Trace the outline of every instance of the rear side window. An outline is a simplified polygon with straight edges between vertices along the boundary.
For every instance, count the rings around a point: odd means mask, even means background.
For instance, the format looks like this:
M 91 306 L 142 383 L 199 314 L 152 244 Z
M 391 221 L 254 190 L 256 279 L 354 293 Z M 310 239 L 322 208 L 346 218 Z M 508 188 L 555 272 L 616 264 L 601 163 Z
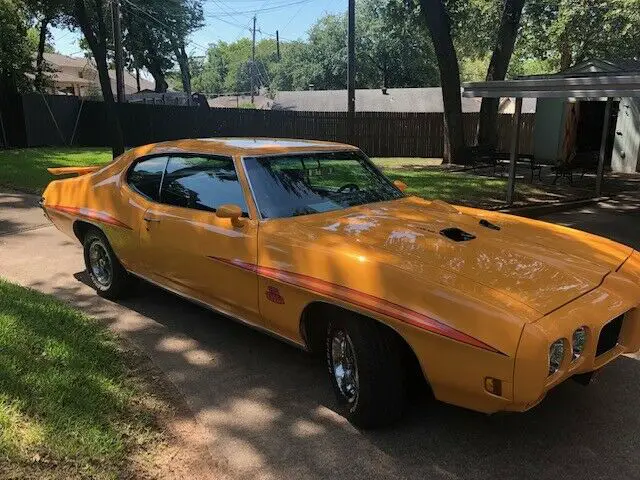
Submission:
M 188 208 L 210 211 L 214 211 L 222 204 L 234 204 L 240 206 L 245 216 L 248 216 L 248 210 L 240 182 L 232 159 L 227 157 L 202 157 L 194 156 L 186 157 L 170 156 L 162 186 L 160 199 L 162 203 Z
M 164 171 L 167 164 L 167 157 L 153 157 L 136 163 L 133 168 L 129 171 L 128 182 L 135 190 L 149 199 L 155 201 L 159 200 L 160 187 Z

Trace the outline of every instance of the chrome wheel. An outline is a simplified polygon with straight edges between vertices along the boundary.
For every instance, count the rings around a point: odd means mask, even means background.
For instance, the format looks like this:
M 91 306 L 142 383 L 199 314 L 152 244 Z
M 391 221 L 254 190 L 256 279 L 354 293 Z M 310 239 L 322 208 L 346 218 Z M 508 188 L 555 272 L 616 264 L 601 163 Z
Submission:
M 357 400 L 359 388 L 358 387 L 359 383 L 357 363 L 354 348 L 351 340 L 344 330 L 334 330 L 331 339 L 331 354 L 332 368 L 336 383 L 340 392 L 347 402 L 351 404 Z
M 96 241 L 91 244 L 89 250 L 89 254 L 88 256 L 91 272 L 96 282 L 97 282 L 103 287 L 108 288 L 111 284 L 113 276 L 113 267 L 109 256 L 105 247 L 100 242 Z

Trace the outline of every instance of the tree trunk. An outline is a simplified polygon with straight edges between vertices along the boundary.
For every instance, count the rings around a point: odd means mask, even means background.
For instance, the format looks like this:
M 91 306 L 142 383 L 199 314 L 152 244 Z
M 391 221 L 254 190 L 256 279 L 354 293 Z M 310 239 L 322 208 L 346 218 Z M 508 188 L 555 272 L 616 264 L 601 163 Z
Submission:
M 450 31 L 450 19 L 443 0 L 420 0 L 422 13 L 428 27 L 437 58 L 439 67 L 443 98 L 445 130 L 445 160 L 449 163 L 463 164 L 467 162 L 462 113 L 459 66 Z
M 166 80 L 165 75 L 161 68 L 154 65 L 147 65 L 147 68 L 154 79 L 155 85 L 155 93 L 165 93 L 168 88 L 168 84 Z
M 569 42 L 566 37 L 566 34 L 563 34 L 560 41 L 560 55 L 561 53 L 560 62 L 560 71 L 563 71 L 571 67 L 573 63 L 572 53 L 571 46 Z
M 44 85 L 44 52 L 46 45 L 46 38 L 48 26 L 51 20 L 49 16 L 45 15 L 41 22 L 39 36 L 39 40 L 36 59 L 36 73 L 34 82 L 36 90 L 40 91 Z
M 488 81 L 505 79 L 515 45 L 525 0 L 505 0 L 501 21 L 496 42 L 487 73 L 486 80 Z M 482 145 L 496 146 L 498 137 L 497 126 L 499 102 L 499 98 L 483 98 L 480 111 L 477 144 Z
M 141 90 L 140 73 L 140 69 L 136 67 L 135 72 L 136 70 L 136 78 L 137 92 L 140 92 Z
M 187 53 L 183 42 L 178 43 L 178 42 L 172 39 L 172 44 L 176 58 L 180 68 L 183 90 L 190 96 L 192 92 L 191 80 L 191 76 Z
M 154 79 L 155 85 L 154 91 L 157 93 L 165 93 L 168 88 L 168 84 L 166 80 L 165 73 L 162 68 L 162 59 L 158 54 L 154 40 L 150 37 L 146 37 L 144 41 L 147 52 L 145 61 L 147 69 Z
M 96 36 L 88 16 L 84 0 L 74 0 L 74 10 L 76 18 L 91 50 L 96 64 L 108 122 L 111 127 L 111 137 L 112 149 L 114 158 L 124 153 L 124 143 L 123 134 L 116 108 L 113 92 L 111 86 L 111 80 L 108 73 L 106 38 L 106 30 L 103 17 L 103 11 L 104 5 L 102 1 L 97 1 L 95 6 L 98 19 L 98 29 L 99 37 Z

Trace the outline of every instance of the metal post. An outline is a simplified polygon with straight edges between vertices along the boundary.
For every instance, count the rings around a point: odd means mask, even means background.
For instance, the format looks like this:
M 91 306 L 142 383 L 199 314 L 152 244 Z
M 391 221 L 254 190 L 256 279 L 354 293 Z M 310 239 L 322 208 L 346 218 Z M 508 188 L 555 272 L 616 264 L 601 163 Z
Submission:
M 254 87 L 255 89 L 254 80 L 254 74 L 255 58 L 256 36 L 256 16 L 254 15 L 253 19 L 252 42 L 252 59 L 250 69 L 251 94 L 251 103 L 254 104 Z
M 355 0 L 349 0 L 348 7 L 348 60 L 347 73 L 348 95 L 348 113 L 352 115 L 355 111 L 355 77 L 356 73 L 355 56 Z
M 280 49 L 279 32 L 280 31 L 276 30 L 276 46 L 277 60 L 279 61 L 281 60 Z
M 117 102 L 122 103 L 126 102 L 124 84 L 124 68 L 123 53 L 122 40 L 121 21 L 120 0 L 112 0 L 112 10 L 114 30 L 115 65 L 116 73 Z
M 514 118 L 515 126 L 515 131 L 513 132 L 510 156 L 509 175 L 506 202 L 509 206 L 513 203 L 515 187 L 517 161 L 519 153 L 519 142 L 520 134 L 521 116 L 523 99 L 519 97 L 516 98 Z
M 607 98 L 604 121 L 601 140 L 601 144 L 597 171 L 596 186 L 596 197 L 601 196 L 604 171 L 604 166 L 610 121 L 611 119 L 611 113 L 613 102 L 613 98 Z

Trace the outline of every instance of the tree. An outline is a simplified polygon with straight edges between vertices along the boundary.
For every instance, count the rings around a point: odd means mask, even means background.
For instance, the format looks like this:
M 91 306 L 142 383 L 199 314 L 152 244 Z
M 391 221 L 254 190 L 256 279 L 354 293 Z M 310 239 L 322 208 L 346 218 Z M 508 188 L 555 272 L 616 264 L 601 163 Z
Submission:
M 504 7 L 495 45 L 486 77 L 486 81 L 499 80 L 504 80 L 506 76 L 515 45 L 525 0 L 504 0 Z M 481 145 L 497 145 L 497 123 L 499 103 L 499 98 L 482 98 L 477 143 Z
M 249 61 L 252 49 L 252 41 L 246 37 L 231 43 L 221 42 L 210 46 L 199 73 L 193 79 L 194 88 L 198 91 L 214 94 L 227 93 L 246 92 L 250 91 L 251 75 L 253 73 L 260 84 L 266 87 L 271 85 L 271 72 L 276 61 L 276 44 L 274 39 L 263 39 L 256 43 L 256 62 L 252 73 Z
M 24 0 L 31 14 L 36 19 L 39 34 L 36 55 L 36 71 L 34 85 L 37 90 L 41 90 L 45 83 L 45 78 L 46 68 L 44 60 L 44 54 L 47 48 L 48 28 L 51 26 L 56 26 L 66 21 L 71 10 L 70 0 Z
M 527 0 L 522 20 L 523 25 L 522 34 L 516 49 L 519 62 L 533 59 L 546 62 L 545 66 L 552 71 L 563 70 L 590 58 L 616 59 L 627 58 L 637 58 L 640 54 L 640 0 Z
M 358 74 L 357 83 L 360 88 L 432 86 L 438 84 L 438 68 L 432 43 L 429 39 L 427 31 L 418 11 L 407 11 L 402 1 L 394 0 L 363 0 L 357 4 L 357 37 L 356 54 L 358 62 Z
M 134 6 L 128 3 L 124 3 L 123 13 L 124 45 L 130 57 L 129 67 L 136 69 L 146 67 L 154 79 L 156 92 L 163 93 L 168 89 L 167 75 L 177 60 L 180 70 L 183 89 L 186 93 L 191 93 L 191 75 L 189 61 L 186 49 L 188 35 L 203 25 L 202 0 L 173 0 L 169 2 L 162 0 L 137 0 Z
M 357 3 L 356 42 L 357 71 L 356 84 L 358 88 L 399 87 L 419 87 L 439 85 L 438 68 L 433 47 L 426 28 L 418 10 L 408 11 L 405 7 L 404 0 L 362 0 Z M 273 74 L 273 85 L 275 90 L 294 90 L 307 89 L 311 85 L 316 89 L 346 89 L 346 66 L 347 62 L 346 41 L 346 14 L 338 15 L 327 15 L 317 21 L 311 28 L 306 42 L 287 42 L 282 45 L 282 60 L 269 66 Z
M 168 33 L 171 46 L 180 70 L 183 90 L 190 95 L 192 90 L 191 85 L 191 70 L 188 56 L 186 50 L 186 38 L 192 33 L 203 26 L 204 22 L 203 8 L 200 0 L 180 0 L 176 2 L 170 3 L 167 9 L 167 23 L 171 28 Z
M 447 9 L 442 0 L 420 0 L 421 11 L 428 28 L 438 61 L 443 99 L 444 109 L 445 139 L 445 159 L 450 163 L 466 163 L 467 157 L 464 136 L 464 127 L 462 119 L 462 114 L 460 77 L 458 61 L 451 33 L 451 23 Z
M 138 68 L 146 68 L 153 77 L 156 93 L 164 93 L 167 89 L 166 72 L 174 67 L 172 47 L 169 38 L 169 26 L 164 21 L 165 16 L 157 13 L 163 11 L 159 4 L 159 0 L 137 0 L 134 7 L 124 1 L 122 10 L 123 40 L 123 45 L 129 57 L 129 67 Z M 173 7 L 167 9 L 173 10 Z
M 73 22 L 79 26 L 82 31 L 92 53 L 98 72 L 101 90 L 106 109 L 108 123 L 111 127 L 111 138 L 114 157 L 124 153 L 124 142 L 122 130 L 116 110 L 107 61 L 107 49 L 113 33 L 108 29 L 106 18 L 109 18 L 109 4 L 104 0 L 73 0 Z
M 26 74 L 33 72 L 32 61 L 32 55 L 33 51 L 27 35 L 28 25 L 28 14 L 22 2 L 15 0 L 0 0 L 0 96 L 10 93 L 16 93 L 22 90 L 27 90 L 30 86 L 30 81 Z
M 307 90 L 313 79 L 317 73 L 317 67 L 311 60 L 311 48 L 308 43 L 300 41 L 286 42 L 281 45 L 281 60 L 272 66 L 272 88 L 276 91 Z

